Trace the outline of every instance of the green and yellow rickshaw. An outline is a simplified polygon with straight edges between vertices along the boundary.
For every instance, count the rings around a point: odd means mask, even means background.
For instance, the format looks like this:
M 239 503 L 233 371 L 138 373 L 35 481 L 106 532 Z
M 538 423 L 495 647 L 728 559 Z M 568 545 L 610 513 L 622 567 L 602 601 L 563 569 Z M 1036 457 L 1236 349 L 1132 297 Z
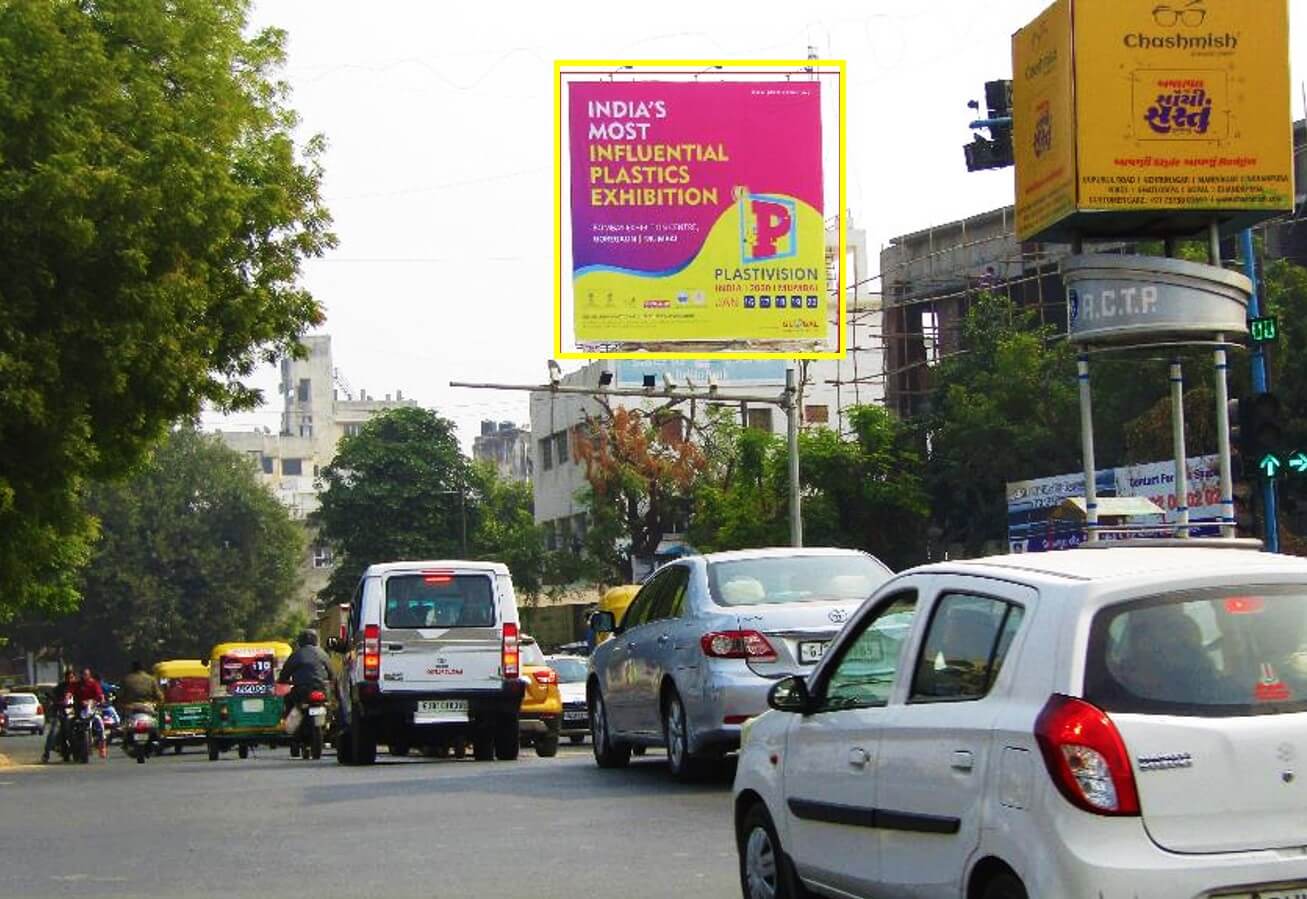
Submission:
M 235 746 L 241 759 L 247 758 L 251 747 L 262 744 L 272 747 L 289 745 L 290 739 L 281 726 L 283 703 L 276 682 L 277 674 L 293 650 L 285 642 L 240 642 L 219 644 L 213 648 L 209 666 L 211 712 L 206 744 L 210 760 L 216 761 L 221 753 Z
M 164 696 L 164 701 L 159 710 L 160 741 L 164 747 L 172 746 L 175 753 L 180 753 L 185 745 L 204 745 L 207 740 L 210 718 L 210 673 L 208 663 L 196 660 L 166 660 L 156 664 L 152 670 Z

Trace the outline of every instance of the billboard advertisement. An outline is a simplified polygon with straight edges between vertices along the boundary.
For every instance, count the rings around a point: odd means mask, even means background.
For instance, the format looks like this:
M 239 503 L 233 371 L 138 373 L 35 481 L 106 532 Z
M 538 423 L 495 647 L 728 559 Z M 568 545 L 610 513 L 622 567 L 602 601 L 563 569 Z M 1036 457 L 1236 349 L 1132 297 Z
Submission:
M 1213 217 L 1242 227 L 1293 208 L 1293 170 L 1288 53 L 1288 0 L 1060 0 L 1013 37 L 1014 152 L 1017 166 L 1017 226 L 1019 240 L 1065 238 L 1069 226 L 1085 234 L 1158 233 L 1158 212 L 1194 231 Z M 1073 208 L 1065 203 L 1068 171 L 1075 189 Z M 1070 118 L 1074 147 L 1064 144 L 1066 119 Z
M 574 339 L 584 342 L 662 342 L 720 340 L 825 341 L 828 331 L 823 198 L 821 84 L 816 82 L 577 81 L 567 84 Z
M 1075 473 L 1007 483 L 1008 528 L 1009 550 L 1014 553 L 1071 548 L 1086 541 L 1085 529 L 1074 522 L 1054 519 L 1053 512 L 1065 499 L 1084 495 L 1084 473 Z M 1095 485 L 1098 497 L 1145 497 L 1165 511 L 1161 523 L 1174 523 L 1178 517 L 1174 486 L 1174 461 L 1141 464 L 1097 471 Z M 1212 455 L 1187 459 L 1188 503 L 1192 536 L 1219 536 L 1218 524 L 1222 514 L 1220 499 L 1219 456 Z M 1171 536 L 1174 532 L 1160 527 L 1157 533 L 1144 536 Z M 1121 539 L 1120 535 L 1104 534 L 1105 539 Z M 1137 523 L 1152 524 L 1155 518 Z

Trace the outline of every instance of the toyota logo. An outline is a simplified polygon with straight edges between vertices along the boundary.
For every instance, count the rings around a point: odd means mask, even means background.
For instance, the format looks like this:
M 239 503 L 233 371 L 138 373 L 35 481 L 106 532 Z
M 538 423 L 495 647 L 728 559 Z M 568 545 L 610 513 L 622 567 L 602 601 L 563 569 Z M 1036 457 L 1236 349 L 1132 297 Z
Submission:
M 846 621 L 848 617 L 848 613 L 841 609 L 833 609 L 828 614 L 830 621 L 837 624 L 840 624 Z

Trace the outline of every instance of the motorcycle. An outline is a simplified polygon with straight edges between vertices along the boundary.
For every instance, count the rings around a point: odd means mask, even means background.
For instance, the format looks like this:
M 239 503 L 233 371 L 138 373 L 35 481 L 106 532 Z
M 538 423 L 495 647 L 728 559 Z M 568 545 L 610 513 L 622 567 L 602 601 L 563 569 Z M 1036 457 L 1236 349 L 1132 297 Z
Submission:
M 322 755 L 327 717 L 326 692 L 322 690 L 313 690 L 307 693 L 307 698 L 296 702 L 287 716 L 285 723 L 286 731 L 292 735 L 291 756 L 296 757 L 301 755 L 306 759 L 320 759 Z
M 79 704 L 73 696 L 67 695 L 57 713 L 56 725 L 59 729 L 57 748 L 62 760 L 67 763 L 70 759 L 83 764 L 88 763 L 92 753 L 92 731 L 91 716 L 97 713 L 93 710 L 94 703 L 89 701 Z
M 122 744 L 125 753 L 136 760 L 137 764 L 144 764 L 148 756 L 161 754 L 162 748 L 159 729 L 158 719 L 152 706 L 129 707 L 123 727 Z

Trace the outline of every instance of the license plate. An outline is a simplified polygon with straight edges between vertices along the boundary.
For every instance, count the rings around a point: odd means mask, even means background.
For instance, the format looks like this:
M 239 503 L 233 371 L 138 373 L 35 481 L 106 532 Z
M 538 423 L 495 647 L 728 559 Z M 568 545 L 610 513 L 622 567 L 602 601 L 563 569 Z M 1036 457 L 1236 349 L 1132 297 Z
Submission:
M 1212 899 L 1307 899 L 1307 884 L 1297 886 L 1281 887 L 1265 890 L 1215 895 Z
M 315 717 L 326 716 L 326 708 L 319 706 L 317 707 L 311 707 L 308 711 L 309 715 Z
M 260 699 L 244 699 L 241 703 L 241 708 L 243 712 L 250 713 L 259 713 L 264 711 L 264 700 Z
M 808 641 L 798 643 L 798 651 L 800 663 L 807 664 L 815 663 L 821 659 L 828 645 L 828 641 Z
M 588 716 L 586 711 L 564 711 L 564 720 L 570 721 L 581 720 L 586 720 Z
M 469 708 L 467 700 L 423 700 L 418 702 L 414 717 L 414 723 L 432 723 L 452 721 L 467 721 Z

